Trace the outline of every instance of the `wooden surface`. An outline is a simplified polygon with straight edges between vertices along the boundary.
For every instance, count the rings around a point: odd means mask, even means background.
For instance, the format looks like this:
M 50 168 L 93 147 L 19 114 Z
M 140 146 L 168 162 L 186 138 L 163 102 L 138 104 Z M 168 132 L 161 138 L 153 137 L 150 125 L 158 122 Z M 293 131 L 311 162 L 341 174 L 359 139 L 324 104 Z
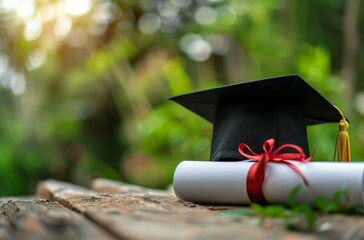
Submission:
M 84 217 L 64 207 L 56 202 L 51 202 L 47 200 L 39 199 L 3 199 L 0 208 L 1 213 L 0 220 L 0 239 L 112 239 L 111 235 Z
M 155 190 L 103 179 L 95 179 L 91 185 L 91 190 L 71 184 L 50 180 L 39 183 L 36 192 L 36 197 L 26 199 L 22 198 L 7 198 L 0 199 L 0 239 L 157 239 L 275 239 L 364 239 L 364 220 L 363 216 L 324 215 L 319 217 L 316 229 L 311 232 L 292 232 L 285 230 L 284 223 L 278 219 L 267 219 L 262 227 L 258 224 L 260 219 L 254 216 L 233 218 L 224 216 L 222 213 L 227 210 L 237 208 L 233 206 L 204 206 L 178 200 L 171 191 Z

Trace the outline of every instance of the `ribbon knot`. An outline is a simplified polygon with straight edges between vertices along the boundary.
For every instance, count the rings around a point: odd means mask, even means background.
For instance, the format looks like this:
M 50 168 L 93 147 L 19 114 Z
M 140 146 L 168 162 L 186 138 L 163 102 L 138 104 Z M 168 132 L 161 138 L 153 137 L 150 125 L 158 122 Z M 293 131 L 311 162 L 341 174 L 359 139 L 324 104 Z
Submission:
M 267 201 L 263 193 L 262 187 L 264 182 L 265 176 L 265 170 L 267 165 L 269 161 L 286 165 L 298 173 L 302 179 L 305 185 L 308 186 L 308 182 L 307 180 L 297 166 L 286 160 L 290 160 L 302 162 L 307 162 L 312 160 L 312 155 L 306 158 L 306 156 L 302 148 L 296 145 L 292 144 L 283 144 L 273 151 L 275 141 L 273 139 L 269 139 L 263 143 L 262 148 L 264 152 L 260 154 L 255 153 L 247 144 L 243 143 L 239 144 L 238 149 L 239 153 L 243 156 L 249 159 L 256 161 L 249 170 L 247 178 L 247 192 L 249 197 L 252 202 L 263 204 L 267 204 Z M 282 151 L 287 149 L 292 149 L 297 152 L 289 153 L 281 153 Z

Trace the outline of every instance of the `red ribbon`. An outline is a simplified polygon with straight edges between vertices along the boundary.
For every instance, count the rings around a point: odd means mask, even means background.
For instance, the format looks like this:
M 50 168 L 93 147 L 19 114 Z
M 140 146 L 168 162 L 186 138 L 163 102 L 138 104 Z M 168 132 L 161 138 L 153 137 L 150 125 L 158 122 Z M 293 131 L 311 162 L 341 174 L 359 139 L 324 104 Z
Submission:
M 247 185 L 247 192 L 249 197 L 252 202 L 263 204 L 267 204 L 268 203 L 263 193 L 263 189 L 262 189 L 265 177 L 265 169 L 269 161 L 277 163 L 285 164 L 291 168 L 298 173 L 301 177 L 305 185 L 308 186 L 308 182 L 307 180 L 297 166 L 285 160 L 292 160 L 302 162 L 308 162 L 312 160 L 312 155 L 307 158 L 302 148 L 296 145 L 292 144 L 284 144 L 279 147 L 273 151 L 275 141 L 273 139 L 269 139 L 263 143 L 263 147 L 264 153 L 260 154 L 255 153 L 247 144 L 243 143 L 239 144 L 238 149 L 239 153 L 243 156 L 249 159 L 256 161 L 251 167 L 248 173 L 246 187 Z M 288 149 L 286 148 L 290 148 L 296 151 L 296 153 L 279 153 L 284 149 Z M 249 151 L 249 153 L 245 153 L 245 149 Z

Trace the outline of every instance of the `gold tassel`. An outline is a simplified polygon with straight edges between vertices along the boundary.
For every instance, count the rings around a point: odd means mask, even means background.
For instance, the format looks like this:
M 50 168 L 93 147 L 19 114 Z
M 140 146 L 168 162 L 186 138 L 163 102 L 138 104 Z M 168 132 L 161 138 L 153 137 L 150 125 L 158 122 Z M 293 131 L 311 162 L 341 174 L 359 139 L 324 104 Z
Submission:
M 349 136 L 348 132 L 349 124 L 340 109 L 335 106 L 335 107 L 341 115 L 342 118 L 339 123 L 339 130 L 336 141 L 335 151 L 334 160 L 336 160 L 336 154 L 338 157 L 338 161 L 343 162 L 351 162 L 350 149 L 350 143 Z

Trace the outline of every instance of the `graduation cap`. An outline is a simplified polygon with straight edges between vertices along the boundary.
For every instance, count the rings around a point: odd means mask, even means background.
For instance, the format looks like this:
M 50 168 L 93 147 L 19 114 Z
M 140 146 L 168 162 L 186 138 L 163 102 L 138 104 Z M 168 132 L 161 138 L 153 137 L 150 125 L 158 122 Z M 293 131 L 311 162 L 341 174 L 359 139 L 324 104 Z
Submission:
M 349 144 L 347 134 L 348 123 L 345 117 L 338 108 L 333 105 L 300 77 L 296 75 L 283 76 L 229 85 L 181 95 L 169 98 L 214 124 L 213 125 L 213 137 L 211 147 L 211 161 L 231 161 L 242 160 L 242 156 L 237 151 L 238 145 L 243 142 L 249 145 L 254 152 L 261 152 L 262 143 L 270 138 L 274 138 L 278 146 L 288 143 L 300 146 L 308 157 L 310 155 L 308 146 L 306 126 L 315 124 L 333 122 L 340 122 L 340 130 L 337 141 L 339 160 L 350 161 Z

